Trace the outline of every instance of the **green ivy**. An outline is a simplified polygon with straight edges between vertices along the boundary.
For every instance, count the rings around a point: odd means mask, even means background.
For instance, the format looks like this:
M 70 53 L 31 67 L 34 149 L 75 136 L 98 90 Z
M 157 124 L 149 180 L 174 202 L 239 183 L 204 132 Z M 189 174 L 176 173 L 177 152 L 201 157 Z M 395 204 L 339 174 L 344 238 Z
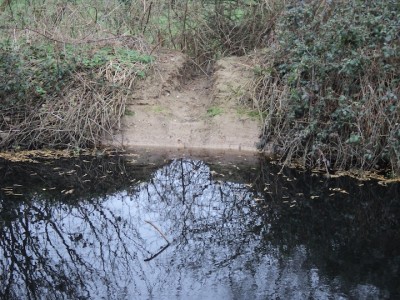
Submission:
M 400 120 L 399 88 L 400 80 L 400 6 L 396 0 L 364 1 L 319 1 L 315 0 L 289 5 L 277 22 L 275 33 L 277 41 L 277 51 L 272 54 L 272 66 L 277 72 L 280 82 L 288 87 L 289 91 L 286 112 L 276 124 L 287 124 L 280 133 L 285 141 L 295 137 L 302 137 L 301 144 L 296 144 L 295 149 L 285 149 L 287 153 L 297 152 L 298 156 L 312 157 L 312 149 L 318 149 L 329 154 L 332 161 L 340 160 L 340 166 L 365 166 L 364 156 L 371 162 L 368 168 L 379 162 L 400 171 L 399 144 L 398 140 L 389 138 L 400 126 L 395 122 Z M 267 124 L 267 128 L 274 128 L 271 117 Z M 371 102 L 371 96 L 377 99 Z M 316 161 L 318 157 L 310 160 Z M 271 60 L 269 55 L 266 60 Z

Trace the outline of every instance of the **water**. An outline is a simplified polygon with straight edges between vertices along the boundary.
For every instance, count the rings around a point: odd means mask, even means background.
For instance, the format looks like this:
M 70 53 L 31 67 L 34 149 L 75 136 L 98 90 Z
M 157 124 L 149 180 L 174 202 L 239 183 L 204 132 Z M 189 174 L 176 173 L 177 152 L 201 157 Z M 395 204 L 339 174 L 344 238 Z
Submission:
M 3 299 L 395 299 L 400 297 L 400 188 L 398 184 L 383 186 L 371 181 L 361 182 L 347 178 L 327 179 L 320 175 L 286 169 L 279 175 L 280 168 L 261 159 L 236 157 L 223 160 L 218 157 L 197 159 L 189 158 L 167 159 L 130 156 L 126 157 L 111 156 L 95 158 L 43 160 L 38 163 L 16 163 L 0 162 L 0 292 Z

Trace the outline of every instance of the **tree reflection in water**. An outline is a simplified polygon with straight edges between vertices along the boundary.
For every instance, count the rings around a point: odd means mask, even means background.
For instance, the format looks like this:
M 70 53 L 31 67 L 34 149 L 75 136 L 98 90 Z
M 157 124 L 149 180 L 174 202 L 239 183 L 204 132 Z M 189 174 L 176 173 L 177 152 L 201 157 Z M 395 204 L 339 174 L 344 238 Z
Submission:
M 142 183 L 123 192 L 113 194 L 103 199 L 93 199 L 72 205 L 61 203 L 56 204 L 37 198 L 14 204 L 2 202 L 7 209 L 2 212 L 1 248 L 2 296 L 12 299 L 70 298 L 81 299 L 97 298 L 120 299 L 134 295 L 167 295 L 171 292 L 179 291 L 179 285 L 188 284 L 200 287 L 207 274 L 224 265 L 243 253 L 243 249 L 253 238 L 249 232 L 255 222 L 260 222 L 260 218 L 251 210 L 252 194 L 243 184 L 218 182 L 212 180 L 209 167 L 202 162 L 180 159 L 154 173 L 149 183 Z M 166 244 L 158 231 L 145 221 L 152 222 L 170 241 L 172 246 L 156 259 L 144 262 Z M 187 282 L 185 269 L 198 270 L 199 281 L 192 278 Z
M 284 249 L 275 244 L 275 239 L 281 239 L 282 235 L 271 233 L 271 229 L 286 221 L 276 215 L 277 209 L 262 209 L 255 199 L 261 195 L 241 183 L 227 182 L 215 180 L 208 165 L 201 161 L 186 159 L 177 159 L 155 172 L 149 181 L 131 186 L 120 192 L 72 203 L 48 201 L 37 195 L 30 199 L 20 202 L 6 198 L 2 199 L 0 242 L 0 291 L 2 298 L 11 299 L 144 299 L 153 297 L 157 299 L 269 299 L 342 298 L 341 282 L 329 281 L 315 265 L 309 263 L 309 249 L 301 242 L 295 243 L 290 252 L 285 254 Z M 373 298 L 383 295 L 377 287 L 362 284 L 350 287 L 352 295 L 368 295 Z M 292 232 L 290 228 L 281 234 L 286 235 Z M 268 219 L 273 220 L 274 224 L 268 223 Z

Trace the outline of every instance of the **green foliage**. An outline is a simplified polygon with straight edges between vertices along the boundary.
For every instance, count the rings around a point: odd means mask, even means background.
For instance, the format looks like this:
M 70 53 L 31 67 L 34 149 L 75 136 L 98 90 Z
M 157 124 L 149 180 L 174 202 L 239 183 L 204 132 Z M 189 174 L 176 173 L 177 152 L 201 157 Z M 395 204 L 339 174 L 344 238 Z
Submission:
M 119 123 L 118 118 L 122 117 L 124 104 L 135 79 L 145 77 L 146 65 L 152 62 L 152 57 L 140 53 L 129 48 L 113 46 L 96 47 L 87 45 L 57 47 L 59 45 L 47 42 L 23 43 L 18 44 L 4 41 L 0 45 L 0 132 L 4 132 L 0 140 L 0 148 L 30 148 L 63 146 L 85 147 L 98 143 L 100 137 L 107 133 Z
M 29 33 L 41 34 L 43 28 L 46 28 L 46 36 L 55 36 L 62 41 L 72 41 L 99 40 L 124 35 L 138 36 L 137 42 L 143 40 L 152 44 L 182 50 L 192 55 L 199 62 L 205 62 L 226 55 L 242 55 L 260 45 L 274 25 L 274 19 L 278 11 L 282 8 L 285 1 L 277 0 L 260 1 L 256 0 L 156 0 L 150 1 L 130 0 L 116 0 L 100 1 L 96 0 L 80 1 L 67 1 L 48 0 L 44 1 L 14 1 L 0 16 L 0 24 L 12 24 L 18 28 L 27 28 Z
M 163 113 L 167 112 L 166 111 L 166 108 L 162 106 L 157 105 L 152 108 L 152 110 L 156 113 L 160 113 L 158 114 Z
M 124 115 L 127 116 L 134 116 L 135 114 L 135 112 L 131 110 L 127 109 L 125 109 Z
M 246 117 L 250 118 L 254 120 L 259 120 L 261 119 L 260 116 L 263 118 L 267 117 L 266 116 L 264 113 L 260 113 L 258 110 L 241 107 L 240 107 L 238 108 L 237 109 L 237 114 L 242 117 Z
M 91 49 L 88 47 L 74 47 L 68 46 L 61 50 L 57 49 L 53 44 L 48 43 L 34 44 L 30 45 L 24 44 L 18 46 L 18 48 L 13 48 L 10 42 L 7 41 L 0 44 L 0 99 L 2 99 L 2 108 L 41 99 L 59 94 L 65 85 L 69 83 L 72 73 L 85 70 L 91 71 L 104 66 L 107 62 L 113 61 L 112 67 L 117 71 L 122 67 L 135 69 L 137 63 L 142 63 L 147 64 L 152 62 L 153 58 L 130 49 L 122 48 L 105 47 L 97 49 Z M 137 69 L 136 74 L 140 77 L 146 76 L 143 70 Z
M 79 59 L 84 66 L 90 68 L 96 68 L 100 67 L 110 61 L 115 61 L 117 69 L 119 65 L 134 67 L 134 64 L 138 62 L 147 64 L 152 62 L 153 60 L 152 56 L 142 54 L 134 50 L 123 48 L 119 48 L 115 49 L 112 47 L 105 47 L 103 48 L 97 49 L 93 55 L 89 55 L 85 52 Z
M 260 46 L 267 47 L 264 63 L 254 68 L 254 72 L 260 79 L 258 83 L 260 116 L 266 112 L 265 139 L 276 141 L 286 160 L 303 159 L 304 164 L 310 166 L 329 161 L 333 167 L 370 169 L 376 166 L 391 168 L 391 173 L 400 173 L 400 56 L 400 6 L 396 0 L 340 0 L 336 1 L 314 0 L 265 0 L 179 0 L 129 1 L 123 0 L 97 1 L 14 1 L 0 16 L 0 22 L 24 30 L 1 28 L 4 37 L 0 45 L 0 129 L 23 121 L 22 112 L 47 105 L 65 93 L 66 87 L 74 87 L 76 74 L 89 74 L 96 88 L 108 84 L 107 93 L 113 93 L 120 83 L 116 80 L 129 76 L 144 77 L 147 64 L 152 63 L 152 57 L 131 49 L 149 49 L 148 44 L 152 47 L 167 47 L 179 49 L 191 55 L 200 66 L 209 66 L 209 61 L 225 55 L 243 55 Z M 221 114 L 215 107 L 206 112 L 210 116 Z M 113 46 L 103 41 L 114 41 L 116 37 L 123 37 Z M 115 45 L 129 38 L 125 47 Z M 46 42 L 40 42 L 44 31 Z
M 223 112 L 222 108 L 215 106 L 208 108 L 207 111 L 207 116 L 212 117 L 214 117 L 222 114 Z
M 74 68 L 73 65 L 55 55 L 54 48 L 50 45 L 26 45 L 26 47 L 13 48 L 9 42 L 3 42 L 0 46 L 0 98 L 2 101 L 2 108 L 28 102 L 32 99 L 38 100 L 48 95 L 53 95 L 61 90 Z
M 400 106 L 399 102 L 400 70 L 400 45 L 399 32 L 400 6 L 396 0 L 370 1 L 351 1 L 347 0 L 327 2 L 316 0 L 290 5 L 276 24 L 276 42 L 272 45 L 276 51 L 270 52 L 266 57 L 265 65 L 258 68 L 259 72 L 272 68 L 279 78 L 274 80 L 285 87 L 283 106 L 272 109 L 268 103 L 269 115 L 266 121 L 267 138 L 274 137 L 280 141 L 284 153 L 289 160 L 302 157 L 305 163 L 314 166 L 324 156 L 336 167 L 360 167 L 366 169 L 374 168 L 377 164 L 382 167 L 387 166 L 400 173 L 400 151 L 397 133 L 400 129 Z M 260 73 L 264 78 L 272 82 L 270 74 Z

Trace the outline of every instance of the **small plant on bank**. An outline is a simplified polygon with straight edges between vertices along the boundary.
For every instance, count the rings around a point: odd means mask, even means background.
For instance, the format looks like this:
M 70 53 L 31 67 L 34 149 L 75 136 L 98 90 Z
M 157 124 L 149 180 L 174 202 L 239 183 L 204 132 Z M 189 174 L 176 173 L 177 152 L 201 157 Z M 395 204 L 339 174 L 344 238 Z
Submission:
M 131 110 L 127 109 L 125 109 L 124 115 L 127 116 L 134 116 L 135 114 L 135 112 Z
M 246 117 L 255 120 L 260 120 L 265 118 L 266 117 L 265 113 L 262 113 L 255 109 L 251 109 L 242 107 L 238 107 L 237 110 L 237 114 L 242 117 Z
M 156 113 L 160 114 L 165 113 L 167 109 L 166 108 L 166 107 L 161 106 L 157 105 L 153 107 L 152 110 Z
M 210 117 L 214 117 L 222 114 L 223 112 L 222 108 L 215 106 L 208 108 L 207 111 L 207 116 Z

